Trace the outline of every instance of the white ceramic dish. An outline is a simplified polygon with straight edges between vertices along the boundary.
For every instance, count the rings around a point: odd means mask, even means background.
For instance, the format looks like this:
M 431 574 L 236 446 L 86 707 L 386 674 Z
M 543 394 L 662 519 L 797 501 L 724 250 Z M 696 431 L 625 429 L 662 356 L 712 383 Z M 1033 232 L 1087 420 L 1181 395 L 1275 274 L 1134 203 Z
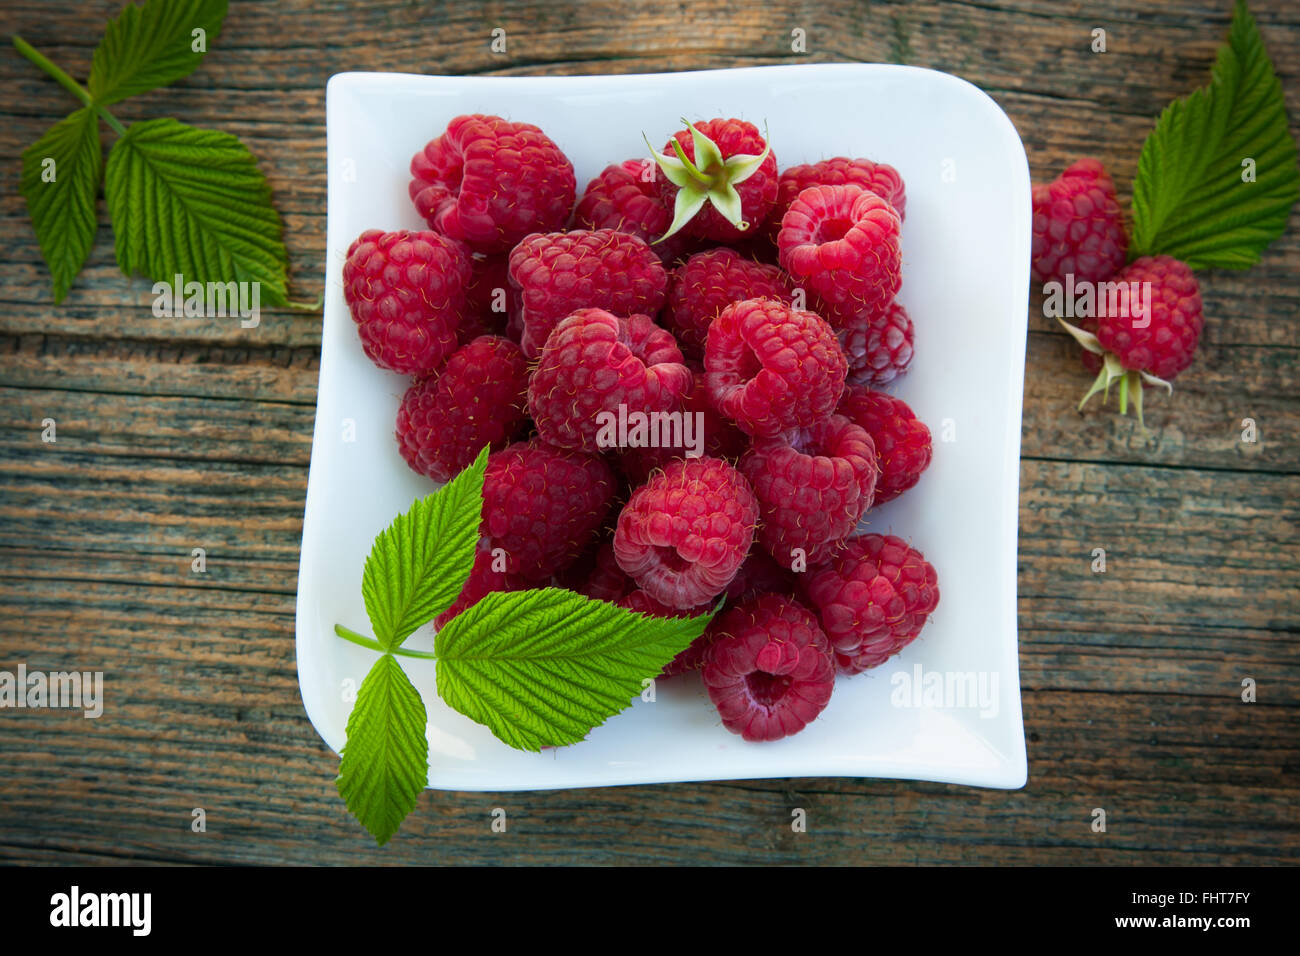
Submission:
M 838 155 L 871 157 L 898 167 L 907 186 L 902 299 L 916 322 L 916 354 L 911 371 L 893 388 L 933 430 L 935 461 L 915 489 L 868 515 L 871 529 L 898 533 L 923 551 L 938 571 L 942 601 L 918 641 L 868 675 L 839 679 L 829 707 L 805 732 L 778 742 L 752 745 L 723 729 L 696 676 L 659 683 L 655 702 L 638 701 L 578 745 L 538 755 L 514 751 L 436 698 L 433 662 L 401 659 L 429 708 L 430 788 L 465 790 L 524 790 L 696 780 L 813 776 L 897 777 L 1007 788 L 1023 787 L 1027 772 L 1018 675 L 1016 606 L 1018 475 L 1030 236 L 1030 185 L 1024 149 L 1011 122 L 984 92 L 948 74 L 891 65 L 807 65 L 675 74 L 541 78 L 472 78 L 363 73 L 335 75 L 327 85 L 328 257 L 319 393 L 299 574 L 296 648 L 301 689 L 309 719 L 334 751 L 343 747 L 351 697 L 375 655 L 333 635 L 336 622 L 367 632 L 359 579 L 373 536 L 433 485 L 404 465 L 393 437 L 393 422 L 406 379 L 373 366 L 364 355 L 341 293 L 341 267 L 349 243 L 366 228 L 424 228 L 407 197 L 409 158 L 459 113 L 482 112 L 538 124 L 564 149 L 576 167 L 579 190 L 606 164 L 645 154 L 642 130 L 657 144 L 679 127 L 679 117 L 738 116 L 768 127 L 780 168 Z M 987 705 L 959 706 L 958 688 L 978 687 L 983 674 Z M 431 648 L 431 631 L 425 627 L 406 646 Z M 951 696 L 932 696 L 935 674 Z

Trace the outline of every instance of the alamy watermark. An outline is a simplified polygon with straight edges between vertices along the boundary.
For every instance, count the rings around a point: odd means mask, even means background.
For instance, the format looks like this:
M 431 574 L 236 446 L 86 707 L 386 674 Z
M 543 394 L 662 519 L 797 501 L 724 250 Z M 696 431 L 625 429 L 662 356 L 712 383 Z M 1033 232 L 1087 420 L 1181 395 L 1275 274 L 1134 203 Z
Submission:
M 900 708 L 949 709 L 978 709 L 982 718 L 995 718 L 999 711 L 998 672 L 946 671 L 924 670 L 918 662 L 911 671 L 898 671 L 891 675 L 890 682 L 893 688 L 890 699 L 892 706 Z
M 16 673 L 0 670 L 0 708 L 61 708 L 82 709 L 85 718 L 98 719 L 103 713 L 103 672 L 56 671 L 52 672 L 28 671 L 25 664 L 19 664 Z
M 152 314 L 158 318 L 202 317 L 213 318 L 239 315 L 241 328 L 256 328 L 260 323 L 260 282 L 211 282 L 185 281 L 183 275 L 176 274 L 171 283 L 157 281 L 152 288 L 153 295 Z
M 704 412 L 660 412 L 629 411 L 625 404 L 620 404 L 616 412 L 607 410 L 596 413 L 595 420 L 597 426 L 596 445 L 602 448 L 664 448 L 685 450 L 685 457 L 698 458 L 704 454 Z
M 1056 319 L 1112 317 L 1126 315 L 1132 319 L 1132 328 L 1139 329 L 1148 328 L 1151 320 L 1151 283 L 1146 281 L 1116 281 L 1094 282 L 1087 280 L 1077 280 L 1072 273 L 1065 275 L 1065 283 L 1053 279 L 1043 285 L 1043 313 L 1046 318 Z
M 109 892 L 83 892 L 79 886 L 74 884 L 67 893 L 56 893 L 51 896 L 50 926 L 58 928 L 99 927 L 130 928 L 133 935 L 138 937 L 151 935 L 152 894 L 148 892 L 113 893 Z

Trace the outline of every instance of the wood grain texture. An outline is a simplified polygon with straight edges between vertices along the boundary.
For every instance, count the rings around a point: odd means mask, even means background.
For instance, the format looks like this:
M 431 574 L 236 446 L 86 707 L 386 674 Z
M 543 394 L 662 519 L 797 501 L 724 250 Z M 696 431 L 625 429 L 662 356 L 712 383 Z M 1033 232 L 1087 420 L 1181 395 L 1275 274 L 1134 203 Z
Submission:
M 0 105 L 0 358 L 0 669 L 104 669 L 113 707 L 93 722 L 56 711 L 0 711 L 0 861 L 50 863 L 1121 863 L 1294 863 L 1300 849 L 1296 770 L 1300 762 L 1299 604 L 1300 406 L 1295 370 L 1300 344 L 1300 217 L 1251 272 L 1204 275 L 1207 326 L 1201 354 L 1172 397 L 1148 402 L 1149 435 L 1114 415 L 1073 409 L 1087 381 L 1072 346 L 1031 300 L 1021 477 L 1019 617 L 1030 783 L 1014 793 L 900 781 L 799 779 L 507 794 L 427 793 L 388 848 L 376 850 L 333 791 L 337 760 L 308 723 L 298 694 L 292 635 L 298 552 L 318 376 L 319 316 L 266 309 L 256 331 L 229 320 L 153 320 L 148 283 L 118 273 L 105 211 L 90 262 L 57 308 L 18 190 L 18 153 L 72 106 L 66 94 L 4 45 L 0 79 L 11 94 Z M 223 33 L 198 71 L 175 86 L 118 105 L 125 121 L 168 115 L 239 134 L 259 158 L 285 221 L 294 297 L 311 300 L 322 291 L 325 232 L 324 84 L 330 74 L 351 69 L 473 74 L 629 73 L 795 62 L 902 61 L 957 73 L 987 90 L 1016 122 L 1038 180 L 1085 153 L 1103 156 L 1127 196 L 1142 140 L 1163 104 L 1204 81 L 1231 11 L 1226 2 L 790 2 L 741 4 L 620 2 L 234 2 Z M 96 40 L 119 2 L 2 3 L 3 24 L 83 78 Z M 1292 4 L 1252 3 L 1284 86 L 1295 133 L 1300 115 L 1300 17 Z M 507 30 L 508 55 L 488 51 L 491 29 Z M 789 52 L 793 27 L 807 31 L 808 56 Z M 1089 52 L 1090 30 L 1107 29 L 1108 53 Z M 791 808 L 808 811 L 808 833 L 790 832 Z M 57 419 L 58 443 L 41 443 L 40 421 Z M 190 832 L 192 808 L 206 809 L 208 833 Z M 507 833 L 490 831 L 492 808 L 507 809 Z M 1107 833 L 1090 831 L 1092 808 L 1107 809 Z M 1245 417 L 1258 422 L 1260 442 L 1239 440 Z M 1258 702 L 1239 701 L 1244 677 L 1258 682 Z M 207 572 L 191 572 L 191 548 L 207 550 Z M 1090 571 L 1094 547 L 1107 549 L 1107 573 Z

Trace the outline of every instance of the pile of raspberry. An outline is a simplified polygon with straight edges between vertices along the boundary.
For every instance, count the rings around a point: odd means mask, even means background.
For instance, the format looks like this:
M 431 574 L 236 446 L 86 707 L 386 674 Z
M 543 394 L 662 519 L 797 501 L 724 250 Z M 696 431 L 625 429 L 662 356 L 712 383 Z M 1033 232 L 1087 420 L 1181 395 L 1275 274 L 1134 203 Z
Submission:
M 1095 293 L 1094 307 L 1081 312 L 1073 325 L 1056 316 L 1085 350 L 1079 354 L 1085 369 L 1098 376 L 1079 407 L 1098 391 L 1107 397 L 1114 386 L 1119 393 L 1121 413 L 1125 413 L 1130 395 L 1141 423 L 1143 389 L 1160 386 L 1172 391 L 1172 380 L 1192 365 L 1204 326 L 1203 305 L 1195 275 L 1189 265 L 1168 255 L 1141 256 L 1128 263 L 1128 238 L 1115 184 L 1099 160 L 1087 157 L 1071 164 L 1053 182 L 1033 185 L 1031 275 L 1042 284 L 1045 297 L 1054 283 L 1059 293 L 1074 297 L 1076 287 Z M 1132 294 L 1146 287 L 1146 304 Z
M 479 551 L 470 579 L 438 626 L 492 591 L 558 586 L 650 616 L 693 615 L 726 603 L 705 633 L 664 670 L 665 678 L 697 669 L 725 727 L 749 740 L 774 740 L 800 731 L 827 707 L 837 676 L 875 668 L 916 638 L 939 600 L 935 569 L 907 541 L 857 530 L 871 509 L 911 489 L 931 461 L 931 433 L 903 401 L 880 390 L 907 372 L 913 349 L 913 322 L 899 301 L 904 182 L 888 164 L 840 157 L 781 171 L 760 130 L 738 119 L 712 119 L 676 133 L 661 152 L 672 158 L 674 141 L 705 178 L 749 164 L 732 188 L 741 208 L 707 203 L 685 223 L 675 220 L 676 186 L 656 163 L 635 159 L 608 166 L 578 196 L 573 167 L 558 146 L 538 127 L 484 115 L 459 116 L 412 159 L 409 194 L 428 230 L 366 231 L 351 245 L 343 271 L 344 292 L 366 353 L 377 365 L 411 377 L 395 422 L 400 453 L 413 470 L 446 482 L 490 444 Z M 676 447 L 651 447 L 612 422 L 674 422 Z

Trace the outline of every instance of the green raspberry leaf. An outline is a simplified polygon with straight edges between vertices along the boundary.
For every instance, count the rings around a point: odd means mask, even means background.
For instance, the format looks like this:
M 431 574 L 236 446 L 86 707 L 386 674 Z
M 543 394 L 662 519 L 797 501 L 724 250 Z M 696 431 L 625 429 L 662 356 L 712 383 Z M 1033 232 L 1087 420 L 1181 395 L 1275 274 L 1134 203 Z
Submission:
M 23 151 L 20 190 L 26 201 L 41 250 L 51 274 L 55 303 L 62 301 L 89 254 L 96 231 L 95 201 L 102 167 L 102 156 L 96 115 L 92 109 L 82 107 L 57 123 L 35 143 Z
M 346 737 L 336 785 L 346 805 L 381 846 L 387 842 L 414 808 L 419 795 L 426 785 L 428 772 L 427 713 L 422 699 L 394 657 L 386 653 L 377 660 L 360 686 L 346 729 Z
M 417 501 L 377 536 L 365 564 L 362 582 L 363 597 L 376 639 L 389 649 L 399 646 L 416 629 L 439 615 L 455 601 L 471 571 L 478 542 L 482 505 L 482 491 L 489 450 L 486 445 L 474 463 L 437 491 Z
M 591 729 L 625 708 L 644 689 L 643 681 L 656 677 L 665 665 L 702 633 L 713 614 L 677 619 L 645 616 L 565 590 L 549 589 L 491 593 L 447 623 L 435 636 L 437 693 L 454 709 L 489 728 L 500 740 L 517 749 L 537 751 L 544 746 L 563 746 L 583 740 Z
M 92 97 L 99 105 L 109 105 L 136 94 L 170 84 L 190 74 L 201 62 L 208 47 L 219 33 L 227 10 L 227 0 L 149 0 L 141 7 L 129 2 L 117 18 L 109 22 L 104 36 L 95 51 L 87 87 Z
M 1264 249 L 1285 230 L 1291 207 L 1300 196 L 1300 177 L 1296 145 L 1289 132 L 1283 92 L 1256 25 L 1243 0 L 1238 0 L 1227 43 L 1220 48 L 1210 85 L 1168 105 L 1143 146 L 1134 187 L 1131 256 L 1166 254 L 1182 260 L 1194 268 L 1246 268 L 1257 262 Z
M 280 218 L 272 205 L 269 187 L 249 150 L 231 134 L 198 129 L 167 117 L 134 123 L 110 150 L 105 177 L 105 197 L 115 231 L 117 261 L 125 274 L 142 273 L 155 280 L 170 282 L 177 273 L 188 282 L 260 282 L 260 301 L 279 306 L 286 302 L 286 257 Z

